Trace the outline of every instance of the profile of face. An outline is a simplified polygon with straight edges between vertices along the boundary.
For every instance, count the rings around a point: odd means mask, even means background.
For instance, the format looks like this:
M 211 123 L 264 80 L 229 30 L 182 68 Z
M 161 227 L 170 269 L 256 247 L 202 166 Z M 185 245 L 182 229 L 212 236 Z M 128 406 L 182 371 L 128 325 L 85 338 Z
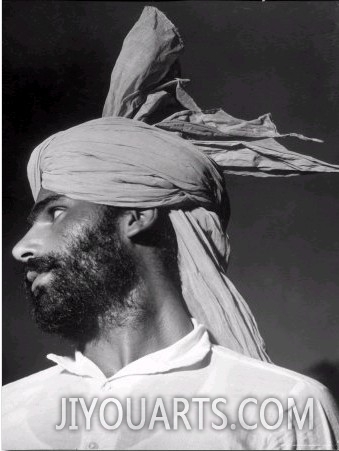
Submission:
M 13 256 L 25 265 L 25 284 L 27 293 L 31 303 L 33 317 L 43 331 L 58 334 L 81 345 L 97 336 L 104 321 L 109 321 L 112 326 L 122 326 L 128 315 L 140 313 L 143 309 L 132 300 L 131 294 L 139 279 L 137 269 L 133 258 L 123 241 L 119 228 L 119 209 L 73 199 L 42 189 L 29 218 L 31 229 L 13 249 Z

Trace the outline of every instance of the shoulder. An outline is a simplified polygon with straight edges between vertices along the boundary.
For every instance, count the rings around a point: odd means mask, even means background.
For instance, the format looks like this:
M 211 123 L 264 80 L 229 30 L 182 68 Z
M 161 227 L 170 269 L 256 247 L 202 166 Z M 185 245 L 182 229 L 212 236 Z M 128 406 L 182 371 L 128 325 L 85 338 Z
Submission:
M 25 377 L 13 382 L 7 384 L 3 386 L 3 393 L 10 394 L 18 390 L 27 389 L 36 385 L 60 373 L 61 369 L 56 364 L 46 369 Z
M 230 397 L 235 398 L 238 403 L 248 398 L 257 400 L 253 409 L 262 407 L 264 403 L 274 399 L 274 401 L 265 412 L 265 416 L 275 418 L 276 412 L 274 412 L 276 400 L 282 407 L 284 421 L 281 427 L 265 436 L 270 444 L 264 449 L 336 449 L 339 438 L 339 416 L 336 404 L 328 389 L 322 384 L 309 377 L 273 364 L 247 357 L 220 346 L 212 346 L 212 355 L 211 362 L 215 375 L 223 374 L 224 386 Z M 291 428 L 288 423 L 289 415 L 292 420 Z M 269 422 L 274 423 L 271 418 Z
M 62 370 L 59 366 L 56 365 L 18 380 L 11 383 L 7 384 L 2 387 L 2 411 L 4 415 L 9 411 L 16 408 L 17 404 L 21 404 L 26 400 L 33 396 L 40 390 L 41 386 L 45 384 L 49 381 L 53 382 L 56 376 L 58 376 Z
M 302 397 L 313 396 L 320 399 L 326 399 L 328 396 L 328 389 L 322 384 L 311 378 L 291 370 L 266 362 L 251 358 L 230 350 L 221 346 L 216 345 L 212 347 L 212 363 L 214 361 L 216 367 L 223 368 L 227 374 L 227 379 L 234 386 L 247 387 L 243 389 L 254 395 L 273 396 L 286 398 L 288 396 L 295 396 Z
M 57 420 L 54 416 L 59 415 L 59 411 L 57 407 L 57 397 L 53 395 L 58 392 L 58 383 L 62 369 L 58 366 L 54 366 L 45 370 L 38 372 L 6 385 L 2 387 L 2 416 L 1 420 L 2 440 L 2 449 L 46 449 L 46 436 L 48 439 L 51 428 L 51 424 L 57 424 Z

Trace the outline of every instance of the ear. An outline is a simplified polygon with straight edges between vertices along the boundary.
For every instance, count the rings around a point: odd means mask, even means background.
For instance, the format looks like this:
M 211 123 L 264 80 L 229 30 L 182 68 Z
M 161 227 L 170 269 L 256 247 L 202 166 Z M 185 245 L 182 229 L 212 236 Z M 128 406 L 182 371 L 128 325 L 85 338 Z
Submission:
M 158 217 L 158 209 L 154 208 L 155 209 L 147 209 L 129 210 L 126 215 L 123 227 L 126 237 L 131 238 L 138 234 L 146 231 L 152 227 L 156 221 Z

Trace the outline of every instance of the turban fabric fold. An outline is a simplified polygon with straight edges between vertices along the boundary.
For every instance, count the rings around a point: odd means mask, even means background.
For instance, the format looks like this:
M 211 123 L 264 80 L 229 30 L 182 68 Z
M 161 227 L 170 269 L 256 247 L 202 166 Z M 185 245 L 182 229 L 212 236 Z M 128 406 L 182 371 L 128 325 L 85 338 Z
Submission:
M 214 342 L 254 358 L 270 361 L 255 321 L 246 302 L 226 275 L 227 262 L 230 250 L 226 229 L 228 201 L 223 174 L 232 173 L 241 175 L 274 176 L 298 175 L 313 172 L 339 172 L 339 167 L 288 150 L 274 139 L 292 136 L 305 140 L 310 139 L 298 134 L 279 134 L 268 113 L 252 121 L 236 119 L 220 109 L 202 111 L 182 87 L 188 80 L 181 79 L 178 58 L 183 48 L 183 43 L 174 25 L 155 7 L 146 7 L 138 21 L 126 38 L 112 74 L 110 89 L 104 107 L 103 117 L 58 133 L 47 139 L 33 151 L 28 166 L 28 176 L 35 200 L 41 187 L 74 198 L 112 206 L 136 208 L 168 207 L 178 243 L 178 260 L 182 283 L 182 292 L 190 314 L 207 327 Z

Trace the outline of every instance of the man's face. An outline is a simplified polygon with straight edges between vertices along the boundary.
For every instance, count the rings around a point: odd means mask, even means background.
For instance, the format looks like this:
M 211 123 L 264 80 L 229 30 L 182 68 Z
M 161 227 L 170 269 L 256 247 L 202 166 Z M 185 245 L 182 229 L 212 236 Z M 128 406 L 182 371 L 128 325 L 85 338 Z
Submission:
M 132 257 L 123 243 L 120 236 L 116 209 L 58 195 L 52 191 L 41 190 L 40 194 L 29 218 L 32 227 L 22 240 L 13 249 L 14 257 L 25 264 L 25 283 L 32 306 L 32 313 L 39 326 L 45 331 L 58 334 L 76 342 L 85 342 L 98 336 L 103 324 L 108 321 L 113 325 L 121 325 L 129 314 L 138 309 L 131 301 L 130 294 L 138 282 L 137 270 Z

